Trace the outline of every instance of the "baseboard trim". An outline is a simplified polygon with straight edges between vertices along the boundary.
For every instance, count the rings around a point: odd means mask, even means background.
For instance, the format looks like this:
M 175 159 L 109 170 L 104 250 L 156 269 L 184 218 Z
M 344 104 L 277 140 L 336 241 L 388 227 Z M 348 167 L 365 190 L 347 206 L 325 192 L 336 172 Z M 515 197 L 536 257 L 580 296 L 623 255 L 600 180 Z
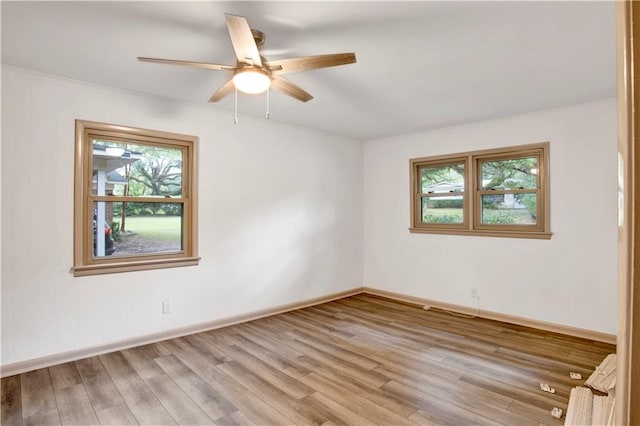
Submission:
M 521 317 L 484 310 L 477 311 L 476 309 L 459 305 L 446 303 L 408 295 L 367 287 L 363 287 L 362 292 L 368 294 L 374 295 L 410 304 L 425 306 L 429 306 L 461 314 L 472 315 L 482 318 L 504 322 L 562 334 L 601 342 L 616 345 L 617 336 L 616 335 L 553 323 Z
M 355 295 L 362 293 L 362 287 L 353 289 L 324 296 L 265 309 L 212 321 L 150 334 L 118 341 L 107 344 L 45 356 L 0 366 L 0 377 L 5 377 L 80 359 L 129 348 L 201 332 L 229 326 L 262 318 L 312 306 Z

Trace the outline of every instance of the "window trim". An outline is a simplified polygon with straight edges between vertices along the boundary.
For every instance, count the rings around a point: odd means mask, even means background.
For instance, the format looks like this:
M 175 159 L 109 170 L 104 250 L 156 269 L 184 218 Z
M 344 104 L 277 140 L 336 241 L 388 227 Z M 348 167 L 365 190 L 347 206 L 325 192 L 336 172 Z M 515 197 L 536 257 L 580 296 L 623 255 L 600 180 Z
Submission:
M 550 228 L 549 150 L 549 142 L 539 143 L 428 157 L 409 159 L 410 175 L 410 223 L 409 232 L 414 233 L 445 234 L 519 238 L 550 239 L 552 235 Z M 504 193 L 535 192 L 539 194 L 537 198 L 537 225 L 507 225 L 481 224 L 481 196 L 483 192 L 481 186 L 481 162 L 486 161 L 534 156 L 538 156 L 538 189 L 512 190 L 505 190 Z M 465 188 L 463 198 L 463 209 L 464 225 L 454 224 L 425 224 L 420 219 L 420 200 L 422 196 L 419 178 L 421 168 L 428 166 L 459 163 L 461 158 L 465 158 Z
M 198 265 L 200 258 L 197 253 L 198 241 L 197 236 L 198 214 L 197 157 L 198 137 L 193 136 L 82 120 L 76 119 L 75 125 L 74 208 L 74 265 L 71 269 L 75 277 L 112 273 Z M 181 149 L 183 153 L 183 163 L 182 174 L 183 190 L 180 198 L 172 198 L 172 202 L 183 203 L 183 251 L 165 254 L 157 253 L 130 256 L 94 258 L 93 253 L 93 229 L 92 224 L 93 208 L 89 206 L 96 202 L 105 202 L 131 201 L 131 197 L 113 196 L 100 196 L 92 194 L 93 156 L 92 139 L 97 137 L 122 142 L 130 142 Z M 167 202 L 163 199 L 136 197 L 136 202 Z

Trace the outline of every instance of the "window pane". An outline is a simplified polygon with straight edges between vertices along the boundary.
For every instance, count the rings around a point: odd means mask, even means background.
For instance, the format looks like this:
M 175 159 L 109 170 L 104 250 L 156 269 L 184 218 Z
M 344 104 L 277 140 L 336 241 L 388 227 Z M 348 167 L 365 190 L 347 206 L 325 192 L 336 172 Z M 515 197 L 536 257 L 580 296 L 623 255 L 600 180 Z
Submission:
M 454 191 L 464 192 L 464 163 L 450 164 L 438 166 L 429 166 L 420 168 L 420 177 L 421 193 L 446 193 Z
M 177 252 L 182 251 L 183 235 L 183 203 L 176 203 L 95 202 L 94 207 L 93 231 L 94 257 L 143 255 L 150 254 Z M 100 222 L 102 218 L 103 227 L 97 227 L 96 224 Z M 98 232 L 101 228 L 105 232 Z
M 482 189 L 537 189 L 538 157 L 531 157 L 493 161 L 481 161 L 482 173 Z
M 482 205 L 481 220 L 482 224 L 501 224 L 524 225 L 535 225 L 537 222 L 537 195 L 528 193 L 526 194 L 508 194 L 482 195 Z
M 422 223 L 440 223 L 459 224 L 463 223 L 463 196 L 446 196 L 444 197 L 421 197 L 421 217 Z
M 93 139 L 93 176 L 92 195 L 120 195 L 142 197 L 182 197 L 182 149 L 158 147 L 137 144 L 98 140 Z

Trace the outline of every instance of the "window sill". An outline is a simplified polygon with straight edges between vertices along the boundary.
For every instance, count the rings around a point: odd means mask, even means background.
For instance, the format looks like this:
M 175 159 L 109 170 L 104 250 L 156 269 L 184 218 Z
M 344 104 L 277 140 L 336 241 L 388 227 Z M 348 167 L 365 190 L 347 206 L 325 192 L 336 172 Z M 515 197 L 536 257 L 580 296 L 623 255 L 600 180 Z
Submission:
M 145 260 L 130 262 L 117 262 L 106 264 L 100 264 L 72 267 L 70 271 L 76 277 L 105 274 L 136 271 L 158 269 L 179 267 L 192 266 L 198 266 L 201 257 L 184 257 L 186 258 Z
M 410 227 L 409 230 L 412 233 L 437 234 L 471 236 L 493 237 L 512 238 L 541 239 L 550 240 L 553 233 L 549 232 L 541 232 L 537 231 L 533 232 L 521 231 L 497 231 L 458 229 L 448 229 L 420 228 Z

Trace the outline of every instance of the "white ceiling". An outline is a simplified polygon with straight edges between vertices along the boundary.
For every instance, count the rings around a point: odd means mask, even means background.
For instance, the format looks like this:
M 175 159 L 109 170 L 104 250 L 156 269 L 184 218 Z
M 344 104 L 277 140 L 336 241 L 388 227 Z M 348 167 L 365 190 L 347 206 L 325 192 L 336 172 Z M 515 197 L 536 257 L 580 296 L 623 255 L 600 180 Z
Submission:
M 136 55 L 235 65 L 235 58 L 225 25 L 224 12 L 246 16 L 251 27 L 266 32 L 265 57 L 272 59 L 354 51 L 358 57 L 355 64 L 286 75 L 316 98 L 305 104 L 272 90 L 270 119 L 365 140 L 523 113 L 616 96 L 615 7 L 613 2 L 164 2 L 1 2 L 3 64 L 203 105 L 231 75 L 226 72 L 138 62 Z M 240 115 L 264 116 L 266 95 L 239 95 Z M 233 95 L 209 108 L 232 112 Z

